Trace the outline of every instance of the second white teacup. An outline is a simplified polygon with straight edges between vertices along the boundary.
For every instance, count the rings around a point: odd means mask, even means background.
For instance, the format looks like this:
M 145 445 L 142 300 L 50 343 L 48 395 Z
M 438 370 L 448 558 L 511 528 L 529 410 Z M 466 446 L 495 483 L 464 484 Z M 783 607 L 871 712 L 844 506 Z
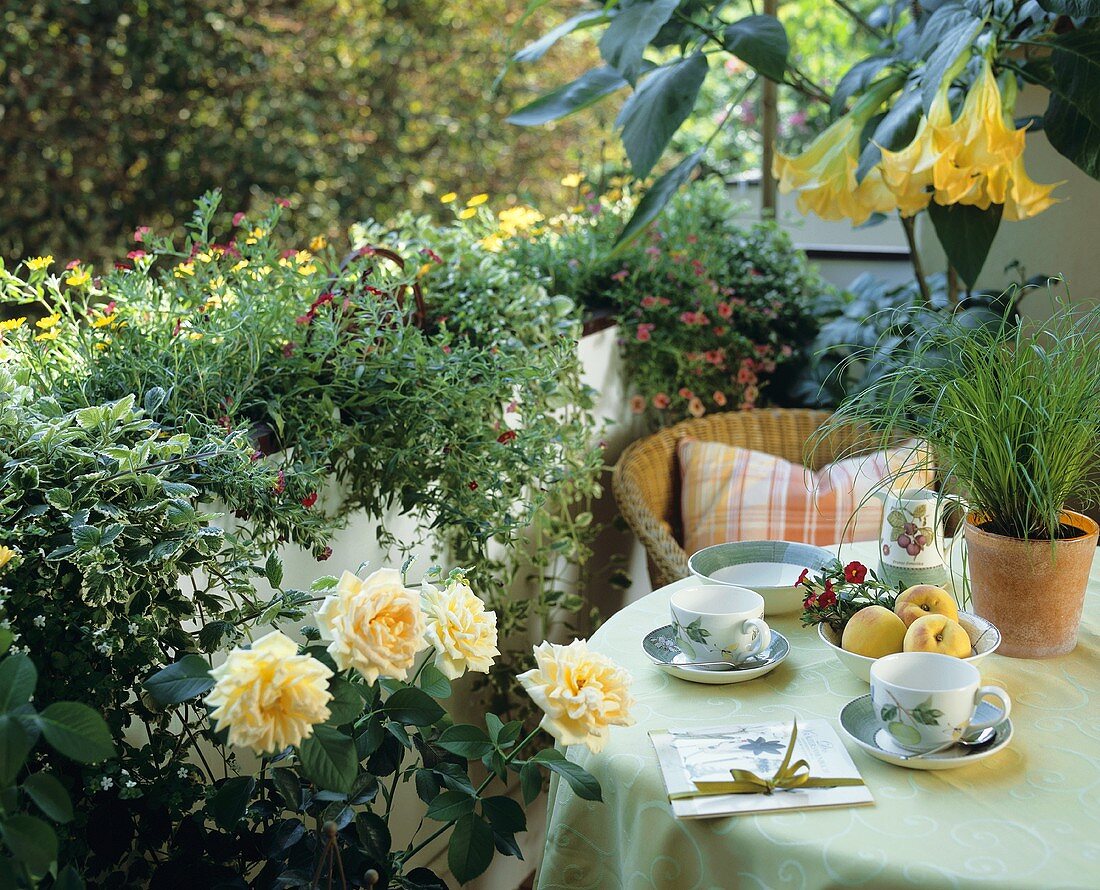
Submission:
M 1008 694 L 1001 687 L 980 685 L 981 677 L 977 668 L 955 657 L 937 653 L 908 652 L 894 654 L 877 659 L 870 668 L 871 697 L 876 720 L 896 744 L 910 751 L 925 752 L 957 741 L 965 734 L 997 725 L 1009 716 L 1011 705 Z M 1003 713 L 989 721 L 974 721 L 974 715 L 979 703 L 986 697 L 997 698 Z
M 763 619 L 764 601 L 760 595 L 749 589 L 730 585 L 706 584 L 681 589 L 671 594 L 670 603 L 677 643 L 692 662 L 723 661 L 738 663 L 767 649 L 771 642 L 771 630 Z

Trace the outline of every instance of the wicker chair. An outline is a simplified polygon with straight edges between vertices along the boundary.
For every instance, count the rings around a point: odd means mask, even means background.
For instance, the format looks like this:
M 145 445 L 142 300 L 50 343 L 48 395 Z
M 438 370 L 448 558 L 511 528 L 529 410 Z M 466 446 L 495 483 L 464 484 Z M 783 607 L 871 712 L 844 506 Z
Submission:
M 621 514 L 645 547 L 652 584 L 656 588 L 689 575 L 688 555 L 682 547 L 683 531 L 680 524 L 680 474 L 676 457 L 678 440 L 689 436 L 700 440 L 721 442 L 768 453 L 796 463 L 805 461 L 808 440 L 830 416 L 828 412 L 805 409 L 762 409 L 744 412 L 727 412 L 682 422 L 633 443 L 624 450 L 613 470 L 612 486 Z M 811 457 L 814 470 L 837 459 L 871 450 L 877 445 L 866 431 L 849 427 L 832 432 L 815 445 Z

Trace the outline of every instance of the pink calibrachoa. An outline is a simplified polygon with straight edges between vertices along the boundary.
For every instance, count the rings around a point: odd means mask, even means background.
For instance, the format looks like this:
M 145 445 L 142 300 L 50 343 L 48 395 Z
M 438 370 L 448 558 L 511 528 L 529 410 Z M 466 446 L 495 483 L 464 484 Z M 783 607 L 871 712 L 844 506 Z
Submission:
M 654 394 L 652 401 L 653 405 L 659 410 L 663 410 L 668 408 L 671 400 L 667 394 L 663 393 Z
M 651 334 L 655 327 L 655 324 L 651 323 L 640 323 L 637 328 L 636 335 L 637 340 L 645 342 L 651 340 Z

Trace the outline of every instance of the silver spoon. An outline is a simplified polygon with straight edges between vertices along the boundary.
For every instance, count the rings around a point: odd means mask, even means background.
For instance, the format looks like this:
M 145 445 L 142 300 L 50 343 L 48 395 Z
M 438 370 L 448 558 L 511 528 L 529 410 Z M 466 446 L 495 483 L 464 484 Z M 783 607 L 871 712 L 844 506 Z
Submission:
M 944 751 L 957 745 L 966 748 L 973 748 L 983 746 L 993 739 L 996 733 L 996 727 L 988 727 L 969 737 L 965 736 L 956 741 L 950 742 L 927 751 L 910 754 L 897 754 L 890 752 L 891 756 L 905 761 L 919 759 Z
M 755 667 L 768 660 L 765 656 L 757 655 L 749 657 L 738 663 L 734 663 L 722 661 L 714 662 L 680 663 L 669 661 L 663 661 L 649 656 L 652 663 L 659 666 L 671 666 L 679 668 L 712 668 L 730 670 L 737 670 Z

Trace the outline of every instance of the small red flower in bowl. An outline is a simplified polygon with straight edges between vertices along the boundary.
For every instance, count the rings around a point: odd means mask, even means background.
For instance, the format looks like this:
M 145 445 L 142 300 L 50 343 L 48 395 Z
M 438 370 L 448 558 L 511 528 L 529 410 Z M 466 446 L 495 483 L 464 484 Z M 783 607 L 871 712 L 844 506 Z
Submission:
M 830 590 L 827 590 L 818 595 L 817 600 L 818 607 L 823 608 L 827 608 L 833 605 L 837 602 L 837 597 L 834 591 Z
M 809 568 L 804 568 L 801 573 L 796 583 L 796 586 L 804 584 L 809 575 Z
M 867 567 L 857 561 L 852 561 L 844 569 L 844 577 L 847 582 L 856 584 L 863 583 L 866 578 L 868 570 Z

